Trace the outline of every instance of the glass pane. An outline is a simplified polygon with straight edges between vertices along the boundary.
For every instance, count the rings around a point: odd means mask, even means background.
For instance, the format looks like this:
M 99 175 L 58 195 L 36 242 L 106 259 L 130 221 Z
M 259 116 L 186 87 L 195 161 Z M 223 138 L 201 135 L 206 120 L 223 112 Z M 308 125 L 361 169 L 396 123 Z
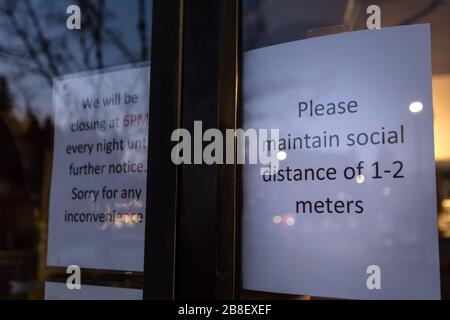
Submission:
M 131 271 L 142 271 L 141 260 L 129 265 L 116 260 L 131 246 L 143 250 L 143 225 L 140 215 L 131 213 L 145 213 L 146 153 L 148 122 L 149 71 L 152 16 L 152 0 L 122 1 L 118 0 L 42 1 L 21 0 L 17 1 L 0 0 L 0 154 L 0 198 L 3 204 L 0 210 L 0 298 L 43 298 L 44 282 L 52 276 L 48 266 L 64 267 L 73 264 L 92 269 Z M 96 171 L 87 178 L 70 171 L 69 166 L 80 169 L 90 163 L 97 165 L 104 164 L 107 171 L 110 164 L 115 164 L 117 172 L 102 175 Z M 99 247 L 93 239 L 93 233 L 98 234 L 99 242 L 111 240 L 110 246 Z M 100 194 L 103 185 L 110 189 L 118 189 L 117 194 Z M 117 120 L 116 126 L 104 127 L 105 121 Z M 98 264 L 99 259 L 110 261 L 106 264 Z M 52 247 L 47 254 L 47 240 Z M 120 195 L 124 188 L 128 194 Z M 143 177 L 136 183 L 136 176 Z M 139 242 L 136 234 L 142 235 Z M 79 9 L 73 7 L 74 2 Z
M 244 288 L 243 297 L 261 297 L 260 291 L 294 294 L 309 294 L 313 296 L 323 288 L 345 298 L 349 291 L 361 297 L 382 297 L 383 285 L 379 291 L 370 289 L 367 281 L 373 263 L 367 263 L 371 254 L 378 259 L 387 291 L 398 297 L 424 293 L 428 287 L 438 297 L 439 266 L 441 271 L 442 298 L 449 299 L 450 285 L 448 271 L 449 207 L 449 179 L 450 145 L 448 125 L 450 76 L 450 24 L 448 20 L 450 1 L 286 0 L 243 0 L 242 19 L 243 75 L 243 125 L 244 129 L 255 128 L 280 129 L 280 160 L 280 172 L 272 175 L 278 182 L 262 182 L 267 175 L 248 165 L 243 169 L 243 276 Z M 288 182 L 287 168 L 345 167 L 363 160 L 365 167 L 394 174 L 391 180 L 376 174 L 356 174 L 354 181 L 360 188 L 329 177 L 322 184 L 298 182 L 300 172 Z M 370 133 L 368 143 L 381 130 L 396 131 L 405 133 L 406 141 L 388 146 L 368 146 L 363 142 L 354 147 L 341 145 L 349 133 Z M 317 216 L 328 198 L 339 205 L 364 201 L 364 213 L 354 216 L 337 217 L 324 214 Z M 402 290 L 391 284 L 412 274 L 416 270 L 425 281 L 415 290 Z M 367 30 L 374 12 L 366 12 L 371 4 L 380 8 L 381 30 Z M 311 216 L 299 215 L 299 200 L 315 200 Z M 324 146 L 321 137 L 337 134 L 341 144 Z M 326 103 L 342 102 L 347 105 L 337 117 Z M 387 162 L 398 165 L 397 176 L 392 168 L 379 168 Z M 321 141 L 309 147 L 307 139 L 317 135 Z M 436 210 L 439 236 L 440 253 L 437 248 L 435 221 Z M 434 195 L 436 164 L 437 200 Z M 378 43 L 376 47 L 368 41 L 369 37 Z M 402 271 L 389 268 L 402 265 Z M 428 200 L 417 204 L 420 197 Z M 387 35 L 377 39 L 376 33 Z M 301 291 L 304 287 L 317 289 Z M 423 224 L 430 227 L 425 232 Z M 440 267 L 436 257 L 439 252 Z

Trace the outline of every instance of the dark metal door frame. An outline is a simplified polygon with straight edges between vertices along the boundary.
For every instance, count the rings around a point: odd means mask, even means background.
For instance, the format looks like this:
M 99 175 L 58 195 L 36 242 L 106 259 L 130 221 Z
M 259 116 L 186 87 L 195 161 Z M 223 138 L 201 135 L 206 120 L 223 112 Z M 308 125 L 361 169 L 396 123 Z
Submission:
M 144 299 L 236 299 L 240 288 L 238 243 L 239 235 L 239 169 L 237 165 L 189 165 L 175 166 L 170 159 L 172 146 L 171 135 L 176 128 L 185 128 L 193 134 L 194 121 L 202 121 L 204 130 L 209 128 L 235 129 L 239 126 L 238 97 L 238 85 L 240 45 L 239 14 L 240 0 L 154 0 L 151 69 L 149 170 L 148 177 L 144 286 Z
M 144 299 L 175 299 L 175 260 L 178 200 L 178 168 L 171 162 L 171 133 L 179 126 L 181 107 L 181 76 L 182 65 L 181 54 L 182 50 L 183 0 L 154 0 L 153 9 L 153 25 L 151 61 L 150 112 L 149 144 L 147 186 L 147 204 L 144 267 Z
M 177 242 L 176 298 L 185 299 L 235 299 L 238 285 L 237 270 L 236 240 L 238 236 L 237 227 L 237 165 L 183 165 L 181 175 L 179 230 Z M 185 0 L 183 63 L 183 103 L 182 127 L 193 133 L 194 121 L 202 121 L 204 131 L 210 128 L 220 128 L 224 134 L 225 129 L 235 129 L 237 124 L 239 49 L 238 10 L 239 0 Z

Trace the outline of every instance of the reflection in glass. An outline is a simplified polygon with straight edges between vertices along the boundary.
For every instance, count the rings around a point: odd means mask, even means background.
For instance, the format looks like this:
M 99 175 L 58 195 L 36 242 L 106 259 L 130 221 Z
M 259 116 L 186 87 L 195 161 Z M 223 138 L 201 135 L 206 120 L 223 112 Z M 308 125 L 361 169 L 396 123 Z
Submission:
M 121 1 L 117 0 L 80 0 L 76 1 L 60 0 L 0 0 L 0 155 L 0 200 L 2 204 L 0 211 L 0 298 L 43 298 L 43 281 L 49 274 L 45 267 L 49 184 L 51 169 L 53 124 L 52 95 L 53 79 L 60 76 L 87 71 L 97 70 L 131 63 L 146 62 L 150 60 L 150 46 L 152 15 L 152 0 Z M 81 30 L 68 30 L 66 26 L 66 8 L 72 4 L 80 5 L 82 17 Z

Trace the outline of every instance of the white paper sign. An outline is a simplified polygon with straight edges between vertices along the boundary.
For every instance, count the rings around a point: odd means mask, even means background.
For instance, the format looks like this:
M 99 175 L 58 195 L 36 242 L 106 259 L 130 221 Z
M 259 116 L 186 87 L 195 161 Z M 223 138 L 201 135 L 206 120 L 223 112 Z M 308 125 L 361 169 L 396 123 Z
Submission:
M 148 143 L 149 80 L 150 72 L 147 66 L 127 66 L 105 71 L 64 77 L 54 80 L 53 89 L 53 101 L 55 113 L 55 122 L 54 147 L 49 216 L 48 250 L 47 261 L 48 266 L 60 266 L 77 265 L 84 268 L 137 271 L 143 271 L 144 238 L 146 202 L 147 157 Z
M 431 77 L 430 34 L 429 25 L 414 25 L 373 30 L 358 31 L 291 42 L 246 52 L 244 58 L 244 128 L 280 128 L 279 148 L 288 156 L 280 163 L 279 170 L 275 175 L 260 175 L 260 166 L 246 165 L 244 170 L 243 237 L 243 287 L 252 290 L 342 298 L 379 299 L 440 299 L 440 287 L 435 182 Z
M 45 282 L 45 300 L 142 300 L 143 296 L 142 290 L 137 289 L 121 288 L 87 285 L 81 285 L 81 289 L 78 290 L 74 289 L 70 291 L 65 283 Z

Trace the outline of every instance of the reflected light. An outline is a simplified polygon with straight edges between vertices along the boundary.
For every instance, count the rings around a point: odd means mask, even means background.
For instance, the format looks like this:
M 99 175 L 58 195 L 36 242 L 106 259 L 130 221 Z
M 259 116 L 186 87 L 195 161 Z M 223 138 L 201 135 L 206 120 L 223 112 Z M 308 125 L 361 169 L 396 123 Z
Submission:
M 279 151 L 277 154 L 277 159 L 281 161 L 285 160 L 287 157 L 287 153 L 283 151 Z
M 443 209 L 443 212 L 439 214 L 438 219 L 438 226 L 439 230 L 444 238 L 450 238 L 450 199 L 448 198 L 443 200 L 442 200 L 441 204 Z
M 442 207 L 447 210 L 450 210 L 450 199 L 446 199 L 442 200 Z
M 382 191 L 383 195 L 388 196 L 391 194 L 391 188 L 389 187 L 384 187 Z
M 291 226 L 295 225 L 295 218 L 291 216 L 289 216 L 286 220 L 286 224 L 289 226 Z
M 416 102 L 411 103 L 409 107 L 410 112 L 415 113 L 417 113 L 423 110 L 423 104 L 421 102 L 415 101 Z
M 437 161 L 446 161 L 450 160 L 450 139 L 448 139 L 448 125 L 450 121 L 450 80 L 450 73 L 439 75 L 438 76 L 433 76 L 433 94 L 434 116 L 434 125 L 435 147 L 435 156 Z
M 274 224 L 278 224 L 282 222 L 282 217 L 278 215 L 275 215 L 273 218 L 273 222 Z
M 364 175 L 359 175 L 356 177 L 356 181 L 359 185 L 360 184 L 364 183 L 365 179 Z
M 450 238 L 450 213 L 446 212 L 444 212 L 438 216 L 438 228 L 444 238 Z

